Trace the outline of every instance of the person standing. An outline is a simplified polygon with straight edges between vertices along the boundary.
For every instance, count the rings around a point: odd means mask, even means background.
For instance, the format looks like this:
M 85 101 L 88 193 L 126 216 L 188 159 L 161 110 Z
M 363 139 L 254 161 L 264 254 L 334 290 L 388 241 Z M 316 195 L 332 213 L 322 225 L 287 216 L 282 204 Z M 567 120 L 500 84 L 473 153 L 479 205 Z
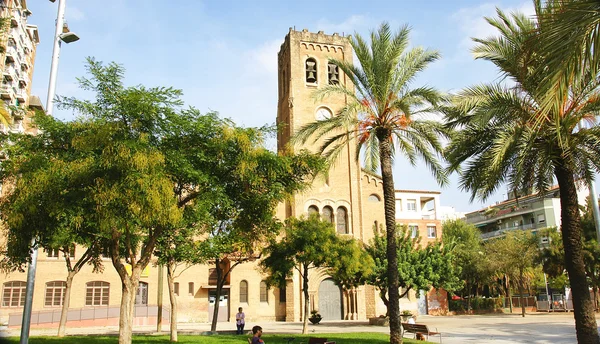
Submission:
M 236 328 L 237 326 L 236 334 L 243 334 L 245 323 L 245 315 L 242 307 L 239 307 L 238 312 L 236 315 Z

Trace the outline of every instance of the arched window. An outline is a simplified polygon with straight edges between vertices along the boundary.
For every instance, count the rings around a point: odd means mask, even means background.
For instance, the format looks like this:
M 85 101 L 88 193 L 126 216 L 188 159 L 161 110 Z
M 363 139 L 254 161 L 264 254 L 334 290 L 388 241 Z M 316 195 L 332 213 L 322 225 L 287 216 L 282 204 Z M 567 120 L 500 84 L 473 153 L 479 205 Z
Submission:
M 85 306 L 108 306 L 109 302 L 110 283 L 102 281 L 95 281 L 86 283 L 86 299 Z
M 138 286 L 136 295 L 135 300 L 135 304 L 138 305 L 147 305 L 148 303 L 148 283 L 140 281 Z
M 313 58 L 308 58 L 305 63 L 306 78 L 306 82 L 309 83 L 317 83 L 317 63 L 315 59 Z
M 3 286 L 3 290 L 2 307 L 23 307 L 24 305 L 26 289 L 26 282 L 18 281 L 5 282 Z
M 334 223 L 333 214 L 333 210 L 331 207 L 327 206 L 326 205 L 323 209 L 322 214 L 322 220 L 329 223 Z
M 240 282 L 240 286 L 239 293 L 240 293 L 239 298 L 240 299 L 239 302 L 242 303 L 247 303 L 248 301 L 248 282 L 244 280 Z
M 66 281 L 52 281 L 46 283 L 45 300 L 44 305 L 47 307 L 58 307 L 63 305 L 63 301 L 65 293 L 66 285 Z
M 347 212 L 346 208 L 340 206 L 337 210 L 337 232 L 341 234 L 347 234 L 349 233 L 348 229 L 347 216 Z
M 379 196 L 375 194 L 371 194 L 368 199 L 369 202 L 380 202 L 381 200 Z
M 309 217 L 314 214 L 319 214 L 319 210 L 317 206 L 313 205 L 312 205 L 308 207 L 308 213 Z
M 329 84 L 331 85 L 335 85 L 339 84 L 339 70 L 338 66 L 332 63 L 328 63 L 328 74 Z
M 261 281 L 260 284 L 260 302 L 264 302 L 267 303 L 268 301 L 268 292 L 267 285 L 265 281 Z

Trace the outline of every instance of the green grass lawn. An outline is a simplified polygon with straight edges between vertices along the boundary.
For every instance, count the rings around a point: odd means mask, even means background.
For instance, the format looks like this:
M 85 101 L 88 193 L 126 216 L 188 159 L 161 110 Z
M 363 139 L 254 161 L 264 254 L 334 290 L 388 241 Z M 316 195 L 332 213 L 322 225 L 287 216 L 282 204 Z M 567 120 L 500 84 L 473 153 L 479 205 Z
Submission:
M 333 334 L 291 335 L 292 334 L 269 335 L 264 335 L 263 338 L 266 344 L 287 344 L 285 338 L 292 337 L 296 338 L 291 344 L 306 343 L 309 337 L 319 337 L 326 338 L 330 341 L 334 341 L 338 344 L 382 344 L 389 343 L 389 335 L 378 333 L 335 333 Z M 117 343 L 117 336 L 68 336 L 63 338 L 51 337 L 30 337 L 29 344 L 102 344 Z M 190 335 L 179 335 L 179 343 L 186 344 L 200 343 L 213 344 L 240 344 L 247 343 L 247 336 L 225 335 L 210 336 Z M 169 336 L 146 336 L 141 335 L 133 337 L 133 343 L 169 343 Z M 3 342 L 0 337 L 0 343 L 13 343 L 18 344 L 20 339 L 13 337 Z M 414 344 L 429 343 L 405 338 L 403 343 Z

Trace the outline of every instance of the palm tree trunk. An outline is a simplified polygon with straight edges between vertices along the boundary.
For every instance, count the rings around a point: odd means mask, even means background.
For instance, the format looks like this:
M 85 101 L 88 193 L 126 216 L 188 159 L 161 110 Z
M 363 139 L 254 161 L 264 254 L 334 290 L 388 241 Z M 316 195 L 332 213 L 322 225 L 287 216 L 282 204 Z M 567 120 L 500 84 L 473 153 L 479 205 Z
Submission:
M 169 294 L 170 303 L 171 307 L 170 322 L 170 342 L 178 342 L 177 317 L 177 299 L 174 292 L 174 280 L 175 278 L 173 269 L 174 263 L 167 263 L 167 278 Z
M 70 303 L 70 296 L 72 288 L 72 283 L 76 272 L 70 271 L 67 276 L 65 288 L 62 308 L 60 322 L 59 321 L 58 337 L 64 337 L 65 335 L 66 326 L 68 311 Z
M 395 218 L 395 193 L 392 166 L 391 143 L 389 139 L 390 133 L 382 129 L 377 132 L 377 136 L 379 141 L 380 159 L 384 196 L 384 205 L 386 229 L 386 236 L 387 240 L 386 255 L 388 261 L 387 272 L 389 300 L 388 312 L 390 320 L 389 324 L 390 328 L 390 344 L 397 344 L 402 343 L 399 303 L 399 291 L 397 245 L 397 238 Z
M 570 162 L 566 159 L 562 158 L 554 163 L 554 170 L 560 190 L 561 214 L 562 224 L 561 228 L 565 255 L 565 266 L 568 273 L 571 286 L 577 337 L 578 343 L 595 344 L 600 343 L 600 338 L 598 334 L 593 304 L 591 300 L 585 272 L 585 266 L 583 257 L 582 236 L 582 232 L 580 224 L 580 216 L 578 204 L 577 192 L 574 180 L 574 174 Z

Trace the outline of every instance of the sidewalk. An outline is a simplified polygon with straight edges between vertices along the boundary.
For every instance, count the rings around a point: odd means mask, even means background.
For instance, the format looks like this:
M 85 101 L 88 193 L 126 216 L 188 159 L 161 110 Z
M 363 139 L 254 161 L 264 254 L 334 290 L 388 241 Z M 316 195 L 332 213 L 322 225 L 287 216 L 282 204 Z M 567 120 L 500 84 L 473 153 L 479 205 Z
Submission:
M 471 343 L 491 343 L 498 344 L 521 343 L 549 343 L 558 344 L 576 343 L 574 320 L 572 313 L 530 313 L 524 318 L 517 314 L 452 316 L 419 316 L 418 323 L 425 323 L 434 331 L 436 327 L 442 334 L 443 343 L 448 344 Z M 388 327 L 372 326 L 364 321 L 340 321 L 330 322 L 324 321 L 317 325 L 309 324 L 309 333 L 379 332 L 384 333 L 389 333 Z M 301 334 L 302 323 L 270 322 L 257 323 L 249 322 L 245 325 L 247 330 L 257 324 L 263 327 L 265 333 Z M 67 328 L 67 335 L 109 334 L 118 335 L 118 330 L 117 326 L 105 327 Z M 210 330 L 210 323 L 180 323 L 178 327 L 180 334 L 191 334 L 198 335 Z M 57 329 L 32 329 L 30 336 L 55 336 Z M 156 326 L 136 326 L 133 332 L 151 334 L 156 332 Z M 0 337 L 13 336 L 18 337 L 21 331 L 17 328 L 0 330 Z M 218 324 L 217 330 L 235 330 L 235 324 L 231 322 L 223 322 Z M 168 326 L 163 326 L 163 333 L 168 335 Z M 432 342 L 438 342 L 437 337 L 432 337 Z

